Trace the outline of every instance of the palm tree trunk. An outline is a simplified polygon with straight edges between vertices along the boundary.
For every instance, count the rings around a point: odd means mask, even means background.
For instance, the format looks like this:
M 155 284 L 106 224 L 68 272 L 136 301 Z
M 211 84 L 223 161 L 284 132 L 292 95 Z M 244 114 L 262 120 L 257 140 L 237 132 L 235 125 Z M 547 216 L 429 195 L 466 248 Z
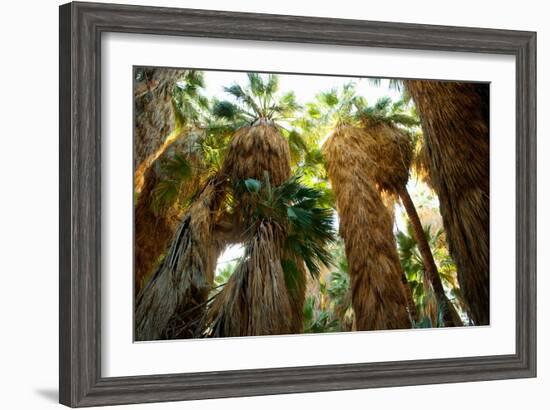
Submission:
M 391 216 L 379 192 L 364 165 L 369 159 L 363 145 L 365 140 L 362 130 L 351 126 L 341 126 L 336 129 L 323 146 L 323 153 L 326 160 L 328 176 L 336 197 L 340 234 L 344 240 L 350 275 L 352 295 L 352 303 L 355 315 L 357 330 L 377 330 L 411 328 L 411 324 L 405 290 L 402 281 L 403 272 L 397 252 Z
M 291 289 L 287 289 L 281 262 L 285 255 L 281 255 L 284 233 L 272 223 L 263 221 L 247 244 L 249 256 L 240 263 L 225 286 L 216 297 L 208 314 L 212 330 L 211 335 L 218 337 L 297 333 L 303 331 L 303 306 L 305 298 L 305 276 L 302 261 L 295 261 L 301 276 Z M 279 186 L 291 176 L 289 143 L 281 134 L 277 125 L 270 121 L 260 120 L 253 125 L 244 127 L 235 132 L 227 151 L 221 173 L 229 178 L 234 183 L 251 178 L 263 181 L 267 175 L 272 186 Z M 247 194 L 241 194 L 238 199 L 239 205 L 235 212 L 243 227 L 249 228 L 254 205 Z
M 156 215 L 151 208 L 153 190 L 160 178 L 158 166 L 155 166 L 170 148 L 179 132 L 172 101 L 172 89 L 176 80 L 184 74 L 186 70 L 148 68 L 136 67 L 134 73 L 134 192 L 138 194 L 134 215 L 135 236 L 134 243 L 134 292 L 137 297 L 142 288 L 144 279 L 153 269 L 159 257 L 176 230 L 178 214 L 174 209 L 165 210 L 161 215 Z
M 427 167 L 430 182 L 438 196 L 450 253 L 456 263 L 459 284 L 468 308 L 468 314 L 476 325 L 488 325 L 490 316 L 489 273 L 489 136 L 489 85 L 454 82 L 405 80 L 405 88 L 415 102 L 422 125 Z
M 405 289 L 405 292 L 409 314 L 413 322 L 418 322 L 418 313 L 415 302 L 413 297 L 412 292 L 405 274 L 403 274 L 402 278 L 402 282 Z
M 462 322 L 454 307 L 445 294 L 439 274 L 431 251 L 414 204 L 410 196 L 406 187 L 403 187 L 399 195 L 409 217 L 418 246 L 424 262 L 424 268 L 430 281 L 438 302 L 439 309 L 442 309 L 444 323 L 446 327 L 453 326 L 462 326 Z
M 136 339 L 142 341 L 194 337 L 201 332 L 200 326 L 209 292 L 212 286 L 216 261 L 225 244 L 216 237 L 214 229 L 218 215 L 218 209 L 224 194 L 223 188 L 224 180 L 214 177 L 205 184 L 202 191 L 186 212 L 173 238 L 165 258 L 145 287 L 137 298 L 135 319 Z
M 245 336 L 276 335 L 292 333 L 293 307 L 286 285 L 281 261 L 283 256 L 282 249 L 284 234 L 280 226 L 271 221 L 263 220 L 256 224 L 254 233 L 245 245 L 245 255 L 221 291 L 216 296 L 208 313 L 209 337 L 228 337 Z
M 167 138 L 177 131 L 178 126 L 172 100 L 172 93 L 175 82 L 185 74 L 186 70 L 158 68 L 147 68 L 137 67 L 134 73 L 134 168 L 138 191 L 141 186 L 141 179 L 151 164 L 158 155 Z
M 142 191 L 137 200 L 134 212 L 134 279 L 135 283 L 134 288 L 134 294 L 137 296 L 140 292 L 147 276 L 153 270 L 155 265 L 163 251 L 166 250 L 168 243 L 174 234 L 177 227 L 177 220 L 170 209 L 159 215 L 154 212 L 152 208 L 153 196 L 153 191 L 159 180 L 159 175 L 154 165 L 147 170 L 144 178 L 145 182 Z

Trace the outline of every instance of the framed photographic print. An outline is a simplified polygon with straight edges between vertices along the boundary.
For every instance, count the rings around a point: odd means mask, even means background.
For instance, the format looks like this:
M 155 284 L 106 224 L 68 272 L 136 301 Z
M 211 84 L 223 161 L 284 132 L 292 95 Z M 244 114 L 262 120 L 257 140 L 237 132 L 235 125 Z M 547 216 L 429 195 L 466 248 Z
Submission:
M 536 80 L 535 33 L 531 32 L 71 2 L 60 7 L 60 402 L 73 407 L 532 377 L 536 376 Z

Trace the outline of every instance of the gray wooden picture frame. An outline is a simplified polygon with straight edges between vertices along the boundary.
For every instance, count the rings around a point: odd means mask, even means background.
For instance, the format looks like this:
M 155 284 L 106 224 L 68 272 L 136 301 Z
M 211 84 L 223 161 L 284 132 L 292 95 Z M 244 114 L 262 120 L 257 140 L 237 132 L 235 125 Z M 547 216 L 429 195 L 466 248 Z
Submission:
M 60 372 L 59 383 L 61 403 L 73 407 L 305 392 L 535 377 L 536 369 L 536 33 L 532 32 L 273 15 L 88 3 L 69 3 L 60 7 L 60 285 Z M 343 45 L 515 55 L 516 63 L 516 261 L 516 354 L 476 357 L 247 370 L 106 378 L 101 376 L 100 296 L 101 292 L 101 100 L 100 96 L 101 34 L 114 32 Z

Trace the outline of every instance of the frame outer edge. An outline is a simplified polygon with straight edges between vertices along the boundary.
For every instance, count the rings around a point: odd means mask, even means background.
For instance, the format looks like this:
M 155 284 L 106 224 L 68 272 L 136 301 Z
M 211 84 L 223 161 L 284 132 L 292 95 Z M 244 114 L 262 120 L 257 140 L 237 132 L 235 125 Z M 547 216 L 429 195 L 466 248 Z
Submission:
M 101 210 L 100 195 L 101 143 L 98 126 L 100 113 L 98 104 L 100 83 L 90 86 L 89 80 L 98 77 L 100 67 L 97 58 L 97 29 L 93 13 L 88 13 L 83 3 L 70 3 L 59 6 L 60 30 L 60 83 L 59 87 L 60 105 L 60 178 L 60 286 L 59 379 L 60 387 L 59 402 L 70 407 L 80 407 L 99 381 L 100 367 L 100 250 Z
M 348 21 L 322 18 L 268 15 L 78 2 L 60 6 L 60 115 L 59 158 L 60 206 L 60 300 L 59 365 L 60 403 L 73 407 L 290 393 L 472 381 L 535 377 L 536 373 L 536 108 L 536 32 L 434 26 L 400 23 L 385 23 L 349 20 L 354 29 L 347 26 Z M 517 157 L 518 174 L 516 178 L 517 206 L 517 284 L 516 355 L 412 362 L 340 365 L 243 371 L 213 372 L 202 374 L 154 375 L 101 379 L 100 324 L 101 191 L 100 82 L 100 39 L 102 31 L 233 38 L 327 44 L 349 44 L 356 40 L 360 46 L 389 47 L 485 53 L 492 52 L 516 55 Z M 333 26 L 334 33 L 325 35 L 318 31 L 311 33 L 295 27 L 300 22 Z M 223 21 L 223 27 L 210 30 L 196 29 L 211 17 Z M 294 37 L 290 40 L 278 33 L 286 27 Z M 439 39 L 433 37 L 442 30 L 449 30 L 449 36 Z M 158 24 L 168 19 L 176 24 L 171 29 Z M 415 35 L 415 40 L 409 40 L 411 33 Z
M 72 82 L 72 4 L 64 4 L 59 7 L 59 152 L 59 306 L 59 402 L 69 406 L 74 403 L 74 390 L 72 385 L 73 373 L 72 335 L 71 326 L 72 317 L 71 313 L 72 295 L 71 266 L 72 262 L 71 217 L 72 144 L 71 140 L 73 107 L 71 94 Z
M 524 133 L 527 146 L 526 163 L 524 167 L 527 173 L 527 180 L 526 184 L 528 191 L 522 207 L 529 213 L 526 223 L 528 243 L 524 270 L 525 276 L 526 297 L 524 302 L 525 310 L 528 310 L 527 317 L 529 328 L 524 332 L 525 344 L 527 349 L 526 356 L 528 372 L 531 377 L 537 377 L 537 364 L 536 360 L 537 350 L 537 276 L 537 198 L 537 136 L 536 132 L 537 124 L 537 91 L 536 87 L 537 69 L 537 34 L 533 32 L 527 41 L 525 48 L 526 57 L 525 62 L 525 91 L 523 119 L 525 123 Z
M 533 322 L 530 337 L 531 342 L 530 351 L 530 360 L 532 364 L 532 376 L 537 378 L 537 33 L 535 32 L 532 36 L 529 46 L 531 53 L 531 58 L 529 62 L 530 72 L 530 87 L 531 105 L 529 123 L 532 124 L 531 137 L 532 141 L 531 152 L 532 162 L 530 172 L 532 176 L 531 187 L 531 198 L 529 199 L 532 204 L 532 218 L 530 226 L 531 240 L 531 253 L 529 256 L 532 266 L 532 277 L 530 283 L 530 293 L 532 296 L 531 307 L 532 311 L 531 316 Z
M 521 364 L 524 377 L 536 377 L 536 33 L 532 33 L 518 46 L 516 52 L 516 170 L 516 234 L 519 239 L 516 244 L 516 353 Z

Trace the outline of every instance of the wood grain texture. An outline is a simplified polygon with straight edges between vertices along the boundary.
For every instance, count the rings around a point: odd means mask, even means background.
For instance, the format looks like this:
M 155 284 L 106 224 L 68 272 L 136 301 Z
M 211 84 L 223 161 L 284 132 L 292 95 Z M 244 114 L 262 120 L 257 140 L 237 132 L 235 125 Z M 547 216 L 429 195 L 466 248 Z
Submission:
M 536 376 L 536 44 L 536 33 L 531 32 L 303 17 L 88 3 L 70 3 L 60 7 L 60 330 L 60 402 L 72 407 L 319 391 L 530 377 Z M 429 50 L 506 54 L 516 56 L 517 138 L 516 224 L 517 228 L 516 302 L 516 353 L 512 355 L 322 366 L 109 378 L 101 377 L 100 269 L 101 263 L 101 196 L 100 73 L 101 59 L 100 39 L 103 32 L 118 32 L 273 41 Z

